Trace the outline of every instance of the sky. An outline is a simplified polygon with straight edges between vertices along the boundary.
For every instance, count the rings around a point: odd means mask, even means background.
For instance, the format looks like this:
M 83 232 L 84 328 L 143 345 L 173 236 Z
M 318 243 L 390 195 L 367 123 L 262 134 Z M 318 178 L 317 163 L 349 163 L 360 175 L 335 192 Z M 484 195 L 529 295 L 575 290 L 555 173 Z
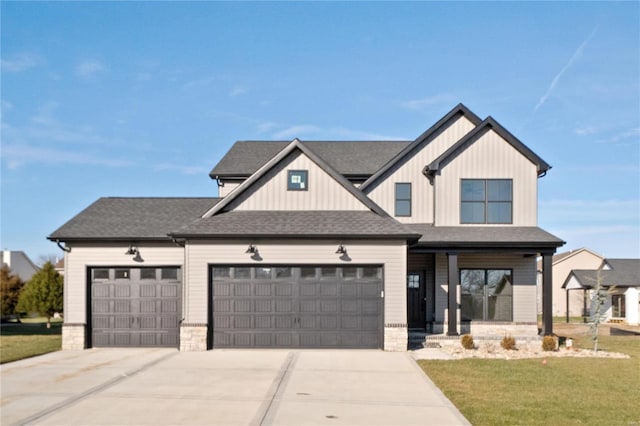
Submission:
M 640 2 L 392 2 L 1 2 L 1 203 L 0 244 L 4 249 L 25 251 L 32 259 L 63 254 L 47 236 L 97 199 L 106 196 L 217 196 L 217 187 L 207 174 L 236 140 L 361 140 L 413 140 L 461 101 L 483 119 L 489 114 L 553 167 L 538 183 L 538 225 L 568 242 L 559 251 L 587 247 L 607 257 L 640 257 Z

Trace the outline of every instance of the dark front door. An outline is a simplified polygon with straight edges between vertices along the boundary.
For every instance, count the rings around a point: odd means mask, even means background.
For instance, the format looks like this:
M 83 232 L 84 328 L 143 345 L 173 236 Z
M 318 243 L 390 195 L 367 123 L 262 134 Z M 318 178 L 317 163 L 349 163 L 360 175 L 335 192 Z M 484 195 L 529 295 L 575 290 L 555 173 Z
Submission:
M 411 329 L 425 329 L 426 325 L 426 292 L 424 278 L 424 274 L 420 272 L 409 272 L 407 275 L 407 307 L 408 327 Z

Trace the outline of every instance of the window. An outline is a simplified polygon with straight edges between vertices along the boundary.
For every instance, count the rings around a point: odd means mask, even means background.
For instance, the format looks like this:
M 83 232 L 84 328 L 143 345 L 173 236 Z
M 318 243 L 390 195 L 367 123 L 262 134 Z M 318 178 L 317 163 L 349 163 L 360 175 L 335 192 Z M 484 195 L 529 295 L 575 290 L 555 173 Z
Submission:
M 460 219 L 462 224 L 512 224 L 512 179 L 462 179 L 461 184 L 461 208 Z
M 97 280 L 98 279 L 109 279 L 109 270 L 107 269 L 94 269 L 93 272 L 93 278 Z
M 512 270 L 496 269 L 460 269 L 461 298 L 461 315 L 463 320 L 502 321 L 512 321 Z
M 288 170 L 287 190 L 293 191 L 300 190 L 304 191 L 308 189 L 308 171 L 304 170 Z
M 130 270 L 128 269 L 116 269 L 115 272 L 115 279 L 130 279 Z
M 140 271 L 140 278 L 143 279 L 150 279 L 155 280 L 156 278 L 156 269 L 154 268 L 142 268 Z
M 612 317 L 617 318 L 626 318 L 625 299 L 625 294 L 616 294 L 611 296 L 612 298 Z
M 177 280 L 178 278 L 178 268 L 162 268 L 161 271 L 161 279 L 164 280 Z
M 411 183 L 395 183 L 395 216 L 411 216 Z
M 420 288 L 420 275 L 418 274 L 408 274 L 407 277 L 407 288 L 412 289 L 416 289 Z

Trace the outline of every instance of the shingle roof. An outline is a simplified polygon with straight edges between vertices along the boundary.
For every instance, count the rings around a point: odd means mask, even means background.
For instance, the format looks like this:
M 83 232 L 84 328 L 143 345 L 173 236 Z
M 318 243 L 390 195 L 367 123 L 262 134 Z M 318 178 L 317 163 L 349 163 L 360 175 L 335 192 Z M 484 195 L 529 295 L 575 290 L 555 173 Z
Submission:
M 302 141 L 302 143 L 314 152 L 328 164 L 341 174 L 347 176 L 369 176 L 374 173 L 410 143 L 410 141 Z M 215 167 L 210 172 L 210 177 L 245 177 L 251 175 L 287 146 L 292 141 L 237 141 Z
M 217 214 L 211 217 L 201 218 L 190 224 L 174 230 L 171 235 L 175 237 L 204 238 L 216 237 L 225 238 L 267 237 L 272 238 L 302 237 L 307 238 L 335 238 L 370 237 L 405 239 L 417 239 L 420 235 L 404 225 L 389 217 L 382 217 L 371 211 L 231 211 Z
M 600 279 L 603 286 L 608 287 L 614 286 L 619 287 L 640 287 L 640 259 L 606 259 L 606 261 L 612 269 L 601 271 Z M 563 285 L 564 288 L 573 275 L 583 288 L 592 288 L 596 286 L 598 275 L 598 270 L 573 270 Z
M 211 207 L 218 202 L 219 198 L 113 198 L 109 197 L 99 199 L 51 234 L 47 239 L 64 241 L 77 240 L 150 240 L 167 239 L 168 232 L 196 219 Z
M 430 224 L 407 224 L 410 228 L 422 235 L 417 244 L 427 247 L 509 247 L 558 247 L 564 244 L 562 240 L 538 227 L 496 226 L 450 226 L 437 227 Z

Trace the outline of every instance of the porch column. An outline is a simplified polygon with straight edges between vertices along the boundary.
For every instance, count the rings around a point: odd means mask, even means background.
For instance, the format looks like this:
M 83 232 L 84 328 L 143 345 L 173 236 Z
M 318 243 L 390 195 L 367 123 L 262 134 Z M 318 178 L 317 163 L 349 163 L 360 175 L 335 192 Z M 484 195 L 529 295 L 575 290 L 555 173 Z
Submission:
M 552 315 L 553 311 L 552 302 L 552 254 L 542 254 L 542 272 L 543 312 L 543 320 L 542 318 L 543 326 L 543 335 L 552 335 L 553 333 Z
M 457 253 L 447 253 L 448 263 L 448 327 L 447 336 L 455 336 L 459 335 L 457 328 L 457 290 L 459 283 L 459 276 L 457 258 Z

